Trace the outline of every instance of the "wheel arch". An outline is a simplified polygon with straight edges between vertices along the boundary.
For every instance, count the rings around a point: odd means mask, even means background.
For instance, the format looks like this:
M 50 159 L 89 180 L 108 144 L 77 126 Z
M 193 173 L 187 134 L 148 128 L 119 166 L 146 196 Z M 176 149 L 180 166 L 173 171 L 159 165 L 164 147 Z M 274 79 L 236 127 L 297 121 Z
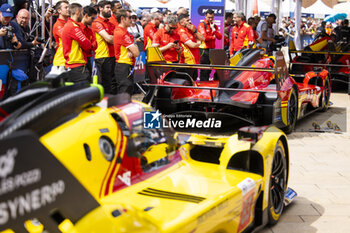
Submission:
M 288 186 L 289 174 L 289 169 L 290 171 L 289 164 L 290 159 L 289 156 L 289 148 L 286 136 L 285 135 L 281 135 L 283 136 L 280 136 L 279 140 L 281 140 L 285 150 L 286 156 L 287 172 L 287 184 Z

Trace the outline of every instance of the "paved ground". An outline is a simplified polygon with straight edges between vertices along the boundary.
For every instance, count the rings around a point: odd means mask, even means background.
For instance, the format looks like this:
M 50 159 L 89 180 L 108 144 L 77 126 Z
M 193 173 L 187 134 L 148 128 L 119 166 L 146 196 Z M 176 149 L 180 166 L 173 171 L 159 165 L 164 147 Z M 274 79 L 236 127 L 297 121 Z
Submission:
M 325 116 L 319 123 L 329 119 L 342 125 L 341 129 L 347 128 L 347 132 L 342 134 L 326 133 L 316 133 L 294 132 L 288 136 L 289 140 L 291 160 L 289 186 L 297 191 L 298 196 L 294 203 L 286 208 L 278 224 L 272 227 L 267 227 L 260 232 L 265 233 L 311 233 L 315 232 L 322 233 L 350 233 L 350 121 L 350 103 L 349 96 L 345 94 L 332 94 L 331 100 L 333 104 L 328 113 L 321 113 Z M 311 116 L 302 120 L 297 126 L 296 130 L 301 131 L 310 126 L 317 116 Z

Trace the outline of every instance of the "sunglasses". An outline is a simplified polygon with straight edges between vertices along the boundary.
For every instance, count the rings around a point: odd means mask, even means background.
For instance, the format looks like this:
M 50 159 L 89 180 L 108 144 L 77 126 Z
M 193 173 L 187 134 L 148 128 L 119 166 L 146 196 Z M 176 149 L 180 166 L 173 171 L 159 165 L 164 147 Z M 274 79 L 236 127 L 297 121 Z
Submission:
M 174 30 L 178 28 L 176 27 L 171 27 L 169 26 L 170 31 L 171 30 Z
M 137 17 L 135 16 L 131 16 L 131 19 L 137 19 Z
M 238 36 L 238 32 L 235 32 L 235 38 L 236 40 Z

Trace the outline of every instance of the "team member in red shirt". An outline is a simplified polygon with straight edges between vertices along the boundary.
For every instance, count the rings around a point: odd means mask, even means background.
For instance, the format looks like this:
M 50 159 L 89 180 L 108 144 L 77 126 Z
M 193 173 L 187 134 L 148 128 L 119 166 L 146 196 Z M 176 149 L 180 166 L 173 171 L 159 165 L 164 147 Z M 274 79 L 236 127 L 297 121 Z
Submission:
M 199 32 L 197 30 L 193 24 L 191 22 L 190 18 L 188 14 L 183 14 L 178 17 L 179 22 L 179 26 L 177 30 L 177 34 L 178 33 L 180 37 L 180 41 L 183 48 L 183 58 L 182 63 L 191 64 L 199 64 L 200 62 L 200 56 L 199 47 L 204 40 L 204 36 Z
M 113 24 L 108 21 L 111 16 L 111 2 L 103 0 L 98 3 L 99 11 L 99 15 L 92 24 L 92 30 L 95 32 L 97 44 L 97 48 L 95 51 L 95 60 L 99 73 L 101 77 L 102 85 L 104 88 L 105 93 L 114 94 L 116 93 L 116 81 L 114 75 L 114 69 L 115 65 L 113 39 L 114 28 L 115 28 Z
M 182 50 L 179 44 L 180 38 L 178 34 L 176 33 L 177 25 L 178 21 L 176 16 L 172 15 L 167 17 L 167 23 L 164 28 L 159 29 L 155 34 L 152 46 L 155 47 L 159 47 L 159 48 L 162 53 L 165 60 L 169 62 L 179 62 L 179 54 L 180 56 Z
M 200 52 L 201 56 L 200 63 L 203 64 L 210 64 L 209 53 L 209 49 L 214 49 L 215 47 L 215 43 L 216 39 L 221 40 L 222 36 L 218 29 L 218 27 L 214 22 L 214 10 L 210 9 L 206 11 L 205 16 L 205 20 L 199 24 L 198 29 L 199 32 L 204 36 L 205 40 L 200 46 Z M 201 70 L 200 73 L 200 79 L 203 81 L 208 81 L 211 70 Z
M 235 24 L 232 30 L 232 34 L 230 46 L 230 56 L 233 56 L 235 52 L 243 48 L 248 48 L 248 47 L 253 45 L 255 40 L 254 37 L 254 33 L 252 27 L 248 25 L 248 24 L 244 22 L 245 17 L 243 13 L 241 12 L 237 12 L 239 13 L 234 13 L 234 18 Z
M 139 56 L 139 51 L 137 45 L 134 44 L 134 38 L 127 30 L 128 27 L 131 26 L 131 20 L 130 11 L 124 10 L 126 9 L 122 9 L 117 12 L 117 20 L 119 24 L 114 33 L 114 41 L 115 55 L 116 61 L 115 72 L 117 83 L 117 93 L 127 93 L 131 95 L 133 94 L 133 84 L 134 86 L 133 77 L 133 67 L 135 64 L 135 57 Z
M 157 31 L 157 29 L 160 23 L 160 17 L 159 13 L 152 13 L 151 17 L 151 21 L 145 26 L 144 31 L 144 46 L 145 50 L 153 44 L 154 35 Z
M 51 73 L 52 72 L 63 72 L 65 69 L 65 59 L 63 54 L 62 43 L 62 30 L 65 24 L 66 24 L 69 17 L 69 5 L 68 1 L 63 0 L 65 1 L 58 1 L 55 7 L 59 15 L 56 22 L 53 27 L 53 35 L 55 39 L 56 43 L 56 52 L 53 61 L 53 65 Z
M 122 9 L 122 5 L 119 0 L 115 0 L 111 2 L 112 14 L 112 15 L 109 19 L 109 20 L 116 28 L 118 25 L 118 23 L 116 18 L 116 14 L 119 9 Z
M 92 48 L 91 49 L 87 54 L 87 68 L 91 78 L 92 74 L 92 71 L 91 58 L 93 55 L 93 51 L 95 51 L 97 47 L 97 44 L 95 34 L 90 27 L 94 19 L 96 18 L 97 12 L 94 7 L 89 6 L 85 6 L 83 9 L 83 17 L 81 23 L 79 23 L 80 26 L 85 36 L 90 40 L 92 44 Z
M 63 53 L 66 60 L 66 68 L 69 68 L 68 79 L 67 81 L 76 82 L 89 81 L 89 73 L 86 66 L 87 60 L 87 53 L 91 50 L 92 46 L 91 42 L 84 34 L 82 30 L 79 25 L 83 17 L 83 9 L 81 5 L 77 3 L 74 3 L 69 6 L 70 16 L 62 31 L 62 41 Z
M 199 47 L 204 40 L 204 36 L 198 32 L 196 28 L 192 23 L 188 14 L 182 14 L 178 17 L 179 25 L 177 31 L 180 37 L 180 41 L 183 49 L 181 56 L 180 63 L 193 64 L 200 64 L 200 56 Z M 198 75 L 198 71 L 195 69 L 185 69 L 184 72 L 188 73 L 192 78 L 196 79 Z

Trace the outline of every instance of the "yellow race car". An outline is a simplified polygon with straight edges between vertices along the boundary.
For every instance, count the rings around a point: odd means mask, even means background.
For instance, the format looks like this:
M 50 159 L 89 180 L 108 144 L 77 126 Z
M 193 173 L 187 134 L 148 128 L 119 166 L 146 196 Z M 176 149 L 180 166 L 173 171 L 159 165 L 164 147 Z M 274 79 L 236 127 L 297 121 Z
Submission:
M 149 106 L 137 101 L 131 101 L 129 96 L 120 95 L 103 98 L 103 89 L 98 85 L 89 85 L 85 84 L 66 86 L 54 84 L 39 83 L 0 104 L 0 232 L 28 232 L 32 233 L 45 232 L 83 233 L 134 232 L 246 232 L 263 227 L 266 224 L 275 224 L 279 219 L 285 204 L 290 202 L 297 194 L 288 188 L 289 152 L 286 136 L 276 127 L 244 127 L 233 135 L 220 137 L 176 133 L 169 128 L 155 126 L 148 129 L 145 124 L 145 118 L 152 117 L 151 121 L 167 121 Z

